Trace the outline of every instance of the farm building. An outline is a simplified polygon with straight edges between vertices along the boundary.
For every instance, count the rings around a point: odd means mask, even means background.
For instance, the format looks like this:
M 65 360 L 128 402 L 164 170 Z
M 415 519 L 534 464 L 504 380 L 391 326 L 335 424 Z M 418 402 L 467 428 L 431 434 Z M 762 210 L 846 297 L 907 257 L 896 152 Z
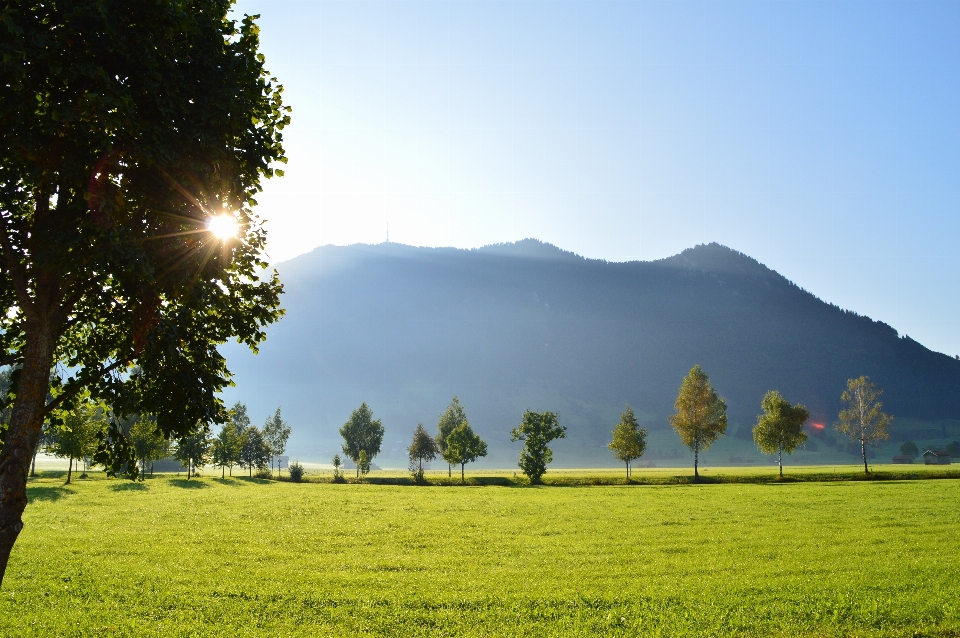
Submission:
M 922 454 L 926 465 L 937 464 L 951 464 L 951 456 L 949 452 L 943 449 L 936 450 L 928 450 Z
M 897 455 L 892 458 L 894 464 L 913 464 L 913 457 L 908 455 Z

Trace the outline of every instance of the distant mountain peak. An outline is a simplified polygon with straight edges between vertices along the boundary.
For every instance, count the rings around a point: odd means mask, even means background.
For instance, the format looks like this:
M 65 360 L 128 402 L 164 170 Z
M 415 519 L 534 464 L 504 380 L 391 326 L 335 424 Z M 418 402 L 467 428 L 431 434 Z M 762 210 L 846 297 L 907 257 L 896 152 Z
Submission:
M 569 259 L 584 260 L 584 258 L 572 252 L 564 250 L 552 244 L 533 238 L 527 238 L 514 242 L 493 244 L 484 246 L 475 250 L 480 253 L 516 257 L 546 259 Z
M 711 242 L 686 249 L 677 255 L 657 261 L 661 264 L 712 273 L 743 275 L 764 278 L 772 277 L 782 279 L 782 275 L 777 273 L 750 256 L 715 242 Z

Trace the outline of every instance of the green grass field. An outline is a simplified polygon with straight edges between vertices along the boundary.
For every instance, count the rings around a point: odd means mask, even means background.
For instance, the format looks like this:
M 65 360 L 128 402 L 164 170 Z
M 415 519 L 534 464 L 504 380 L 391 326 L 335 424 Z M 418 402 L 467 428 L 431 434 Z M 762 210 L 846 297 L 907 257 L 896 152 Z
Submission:
M 160 477 L 138 484 L 95 477 L 65 487 L 60 477 L 32 480 L 26 522 L 0 593 L 0 632 L 7 636 L 127 635 L 132 636 L 452 635 L 849 636 L 960 636 L 960 481 L 954 479 L 740 484 L 540 487 L 419 487 L 361 484 L 299 484 L 242 479 Z

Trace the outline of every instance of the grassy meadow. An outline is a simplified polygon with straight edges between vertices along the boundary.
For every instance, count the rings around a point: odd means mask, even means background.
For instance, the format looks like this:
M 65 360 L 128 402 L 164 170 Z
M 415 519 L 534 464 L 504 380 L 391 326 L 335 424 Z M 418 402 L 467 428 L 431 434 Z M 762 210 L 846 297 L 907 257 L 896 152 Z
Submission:
M 140 484 L 94 476 L 64 487 L 62 477 L 48 474 L 30 482 L 31 503 L 0 594 L 0 634 L 7 636 L 259 636 L 322 635 L 453 636 L 638 635 L 661 636 L 960 636 L 960 479 L 663 485 L 420 487 L 366 484 L 290 483 L 241 478 L 159 476 Z

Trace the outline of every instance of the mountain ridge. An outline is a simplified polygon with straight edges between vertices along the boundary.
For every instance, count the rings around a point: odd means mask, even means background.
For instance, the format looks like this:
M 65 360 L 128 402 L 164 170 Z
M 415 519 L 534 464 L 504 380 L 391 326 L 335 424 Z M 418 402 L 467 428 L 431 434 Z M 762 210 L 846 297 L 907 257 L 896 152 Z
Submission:
M 413 247 L 395 243 L 325 246 L 277 265 L 287 290 L 283 300 L 288 316 L 272 328 L 257 360 L 228 347 L 228 365 L 237 372 L 238 389 L 226 398 L 258 404 L 256 387 L 266 388 L 302 426 L 302 444 L 314 457 L 330 457 L 337 448 L 336 430 L 362 400 L 383 417 L 391 441 L 388 458 L 401 458 L 407 434 L 420 420 L 429 427 L 454 394 L 460 395 L 477 430 L 491 442 L 492 462 L 503 464 L 511 445 L 501 440 L 526 408 L 559 410 L 571 429 L 569 440 L 557 446 L 558 459 L 604 461 L 600 451 L 626 402 L 634 406 L 662 454 L 670 441 L 665 419 L 683 375 L 694 364 L 702 365 L 730 405 L 731 435 L 752 426 L 764 390 L 777 388 L 791 401 L 805 403 L 817 420 L 833 421 L 846 378 L 867 374 L 887 389 L 889 411 L 927 423 L 960 419 L 960 362 L 929 350 L 884 323 L 828 304 L 749 256 L 716 243 L 702 244 L 661 260 L 613 262 L 585 258 L 535 239 L 471 249 Z M 720 448 L 747 444 L 743 437 Z

